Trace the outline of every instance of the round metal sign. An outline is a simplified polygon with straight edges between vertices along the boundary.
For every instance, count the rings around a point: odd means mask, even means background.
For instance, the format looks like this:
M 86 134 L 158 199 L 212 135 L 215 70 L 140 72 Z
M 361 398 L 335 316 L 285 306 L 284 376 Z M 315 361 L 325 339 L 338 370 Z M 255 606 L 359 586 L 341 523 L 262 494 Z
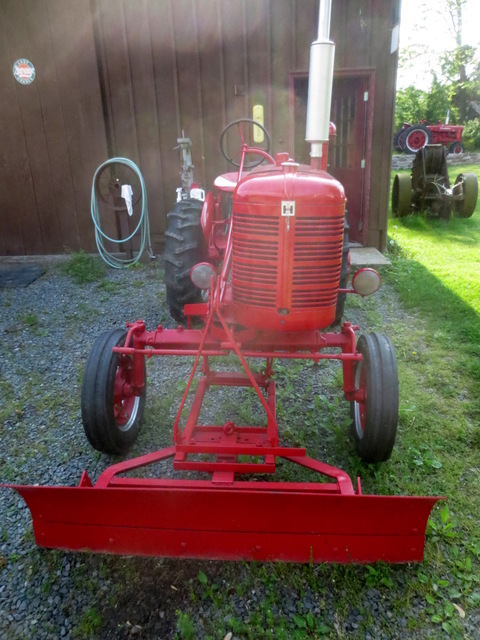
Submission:
M 18 59 L 13 65 L 13 74 L 16 80 L 21 84 L 26 85 L 30 84 L 34 81 L 36 73 L 34 65 L 30 61 L 26 59 Z

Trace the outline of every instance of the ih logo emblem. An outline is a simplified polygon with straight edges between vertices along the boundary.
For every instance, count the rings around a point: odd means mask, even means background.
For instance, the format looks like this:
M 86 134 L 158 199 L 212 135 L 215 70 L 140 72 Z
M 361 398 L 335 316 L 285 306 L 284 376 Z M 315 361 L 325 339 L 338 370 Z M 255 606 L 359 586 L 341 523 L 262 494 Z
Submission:
M 295 216 L 295 201 L 282 201 L 281 206 L 282 207 L 281 211 L 281 215 L 284 217 L 288 217 Z

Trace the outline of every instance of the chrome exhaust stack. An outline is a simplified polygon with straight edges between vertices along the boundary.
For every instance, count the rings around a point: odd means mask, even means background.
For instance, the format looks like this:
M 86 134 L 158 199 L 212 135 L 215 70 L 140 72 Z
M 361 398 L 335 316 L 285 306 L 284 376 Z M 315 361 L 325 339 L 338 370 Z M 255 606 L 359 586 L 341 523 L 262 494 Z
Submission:
M 331 0 L 320 0 L 319 12 L 318 37 L 311 45 L 310 52 L 309 80 L 306 132 L 306 141 L 311 144 L 311 151 L 312 165 L 320 160 L 322 156 L 322 145 L 329 141 L 330 115 L 334 65 L 335 44 L 330 40 Z

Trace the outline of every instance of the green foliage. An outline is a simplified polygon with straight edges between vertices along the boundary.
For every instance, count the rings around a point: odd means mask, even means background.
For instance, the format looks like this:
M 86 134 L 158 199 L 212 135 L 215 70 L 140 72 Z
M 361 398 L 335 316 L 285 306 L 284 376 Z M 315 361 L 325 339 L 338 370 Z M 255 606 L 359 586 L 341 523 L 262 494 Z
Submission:
M 411 124 L 416 124 L 424 120 L 428 123 L 444 122 L 448 113 L 452 124 L 456 123 L 458 119 L 458 110 L 452 103 L 450 87 L 441 83 L 434 74 L 431 90 L 427 91 L 421 90 L 411 86 L 397 92 L 395 111 L 395 126 L 396 130 L 400 129 L 404 122 Z
M 198 579 L 201 584 L 205 586 L 208 584 L 208 578 L 204 572 L 200 571 L 198 574 Z
M 35 328 L 37 327 L 39 323 L 38 316 L 33 312 L 29 312 L 24 315 L 22 319 L 25 325 L 26 325 L 31 328 Z
M 437 14 L 447 17 L 451 35 L 455 44 L 450 50 L 446 51 L 437 59 L 432 61 L 432 52 L 429 51 L 421 29 L 416 44 L 405 47 L 401 51 L 399 65 L 402 70 L 410 69 L 412 61 L 422 59 L 426 65 L 432 62 L 440 66 L 441 75 L 437 76 L 432 70 L 432 86 L 430 92 L 421 91 L 412 86 L 398 92 L 395 118 L 397 131 L 403 122 L 417 123 L 423 119 L 430 123 L 443 122 L 447 112 L 450 111 L 450 122 L 454 124 L 464 124 L 471 115 L 470 102 L 480 100 L 480 59 L 477 47 L 463 43 L 464 10 L 467 3 L 463 0 L 440 0 L 435 9 Z M 419 2 L 419 24 L 428 24 L 433 5 Z
M 417 123 L 425 118 L 426 108 L 426 92 L 411 86 L 403 90 L 399 90 L 397 93 L 395 109 L 395 126 L 396 130 L 400 129 L 404 122 L 411 124 Z
M 193 622 L 188 613 L 184 613 L 178 609 L 176 613 L 177 617 L 177 626 L 178 634 L 176 637 L 183 640 L 194 640 L 195 636 L 195 627 Z
M 426 109 L 425 118 L 429 123 L 445 122 L 447 114 L 449 112 L 450 119 L 450 123 L 454 124 L 458 122 L 458 109 L 452 104 L 450 88 L 440 82 L 435 74 L 433 74 L 432 86 L 426 97 Z
M 472 100 L 477 101 L 479 97 L 480 64 L 476 48 L 469 45 L 459 45 L 456 49 L 446 52 L 442 57 L 441 69 L 446 79 L 446 85 L 449 87 L 452 107 L 457 110 L 461 121 L 465 123 L 469 110 L 469 104 Z
M 471 150 L 480 149 L 480 118 L 475 118 L 475 119 L 468 121 L 465 126 L 463 133 L 463 142 L 467 150 Z
M 62 266 L 61 269 L 65 274 L 72 278 L 73 281 L 78 284 L 83 284 L 98 281 L 105 275 L 105 264 L 98 257 L 86 254 L 82 251 L 77 253 L 73 253 L 69 261 Z
M 369 587 L 381 588 L 382 586 L 391 589 L 395 586 L 392 580 L 392 567 L 386 564 L 379 562 L 374 566 L 370 565 L 366 565 L 365 582 L 366 586 Z
M 451 518 L 449 510 L 448 503 L 446 503 L 440 511 L 440 523 L 434 518 L 429 518 L 426 531 L 426 535 L 430 537 L 436 542 L 443 540 L 448 540 L 456 537 L 456 533 L 454 529 L 455 525 Z
M 79 624 L 75 628 L 73 632 L 73 636 L 79 638 L 90 637 L 94 636 L 101 626 L 102 622 L 101 616 L 95 607 L 90 607 L 85 612 L 80 619 Z
M 209 579 L 205 573 L 200 570 L 198 574 L 198 579 L 200 583 L 203 587 L 203 591 L 201 595 L 202 599 L 214 599 L 219 587 L 216 583 L 209 583 Z

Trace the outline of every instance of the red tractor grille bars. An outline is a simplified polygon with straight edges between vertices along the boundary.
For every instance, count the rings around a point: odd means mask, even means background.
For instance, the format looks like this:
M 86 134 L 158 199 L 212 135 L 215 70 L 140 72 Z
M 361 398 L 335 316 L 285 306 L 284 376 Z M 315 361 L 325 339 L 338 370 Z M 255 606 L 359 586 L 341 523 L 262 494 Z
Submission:
M 233 199 L 232 230 L 232 287 L 235 318 L 241 323 L 261 328 L 272 325 L 282 331 L 322 328 L 330 325 L 334 320 L 342 259 L 344 224 L 344 193 L 336 181 L 326 174 L 314 173 L 309 167 L 303 166 L 291 170 L 291 164 L 252 173 L 241 182 Z M 276 190 L 281 193 L 273 195 Z
M 338 290 L 338 285 L 340 274 L 343 237 L 343 221 L 337 218 L 298 218 L 295 227 L 294 257 L 292 279 L 292 308 L 296 309 L 318 307 L 330 307 L 335 304 Z
M 260 307 L 275 308 L 276 300 L 278 254 L 279 246 L 279 220 L 274 218 L 259 218 L 253 215 L 243 214 L 234 215 L 233 226 L 233 247 L 232 251 L 233 261 L 232 267 L 233 293 L 234 299 L 240 303 Z

